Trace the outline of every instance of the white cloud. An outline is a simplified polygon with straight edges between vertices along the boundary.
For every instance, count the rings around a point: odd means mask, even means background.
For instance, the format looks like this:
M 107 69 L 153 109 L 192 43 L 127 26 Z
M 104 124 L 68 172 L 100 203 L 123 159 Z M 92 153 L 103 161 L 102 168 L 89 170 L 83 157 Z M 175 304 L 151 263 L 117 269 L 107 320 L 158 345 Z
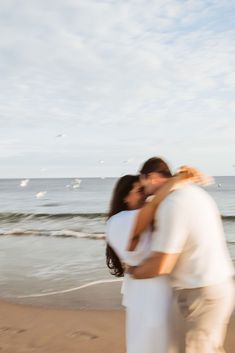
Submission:
M 119 170 L 112 165 L 112 158 L 116 164 L 128 159 L 128 155 L 132 155 L 136 163 L 150 154 L 157 153 L 165 154 L 170 159 L 186 157 L 190 150 L 198 150 L 198 154 L 192 155 L 192 164 L 207 161 L 209 172 L 220 175 L 219 165 L 215 167 L 208 152 L 208 140 L 211 151 L 217 149 L 217 141 L 228 141 L 225 159 L 229 160 L 235 149 L 235 144 L 229 136 L 234 118 L 234 100 L 233 96 L 235 57 L 234 45 L 235 33 L 232 19 L 235 6 L 232 2 L 215 0 L 211 1 L 198 0 L 178 1 L 174 0 L 144 1 L 99 1 L 93 0 L 43 1 L 25 0 L 21 1 L 1 1 L 0 26 L 1 39 L 0 44 L 2 78 L 0 84 L 0 121 L 4 129 L 0 131 L 0 138 L 21 140 L 20 144 L 5 144 L 0 156 L 21 157 L 29 175 L 34 158 L 39 158 L 41 164 L 56 170 L 71 163 L 70 174 L 74 167 L 73 158 L 79 159 L 83 175 L 91 171 L 95 160 L 105 160 L 105 172 L 112 175 Z M 66 139 L 54 139 L 57 134 L 66 134 Z M 220 174 L 234 173 L 229 167 Z M 171 146 L 177 143 L 177 157 Z M 62 159 L 53 158 L 58 152 L 62 155 Z M 225 129 L 217 128 L 224 123 Z M 14 162 L 12 158 L 12 171 Z

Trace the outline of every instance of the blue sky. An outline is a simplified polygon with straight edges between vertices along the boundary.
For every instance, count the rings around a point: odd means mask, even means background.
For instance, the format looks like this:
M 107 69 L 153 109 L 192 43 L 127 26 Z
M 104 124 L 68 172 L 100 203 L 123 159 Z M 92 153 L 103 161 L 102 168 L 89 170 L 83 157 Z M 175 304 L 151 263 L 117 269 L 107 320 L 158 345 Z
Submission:
M 118 176 L 125 173 L 135 173 L 144 160 L 155 155 L 164 157 L 175 170 L 179 165 L 188 164 L 195 166 L 212 175 L 235 175 L 235 102 L 234 98 L 235 74 L 235 1 L 215 0 L 190 0 L 186 1 L 166 0 L 105 0 L 21 0 L 1 0 L 0 19 L 0 124 L 0 177 L 33 177 Z

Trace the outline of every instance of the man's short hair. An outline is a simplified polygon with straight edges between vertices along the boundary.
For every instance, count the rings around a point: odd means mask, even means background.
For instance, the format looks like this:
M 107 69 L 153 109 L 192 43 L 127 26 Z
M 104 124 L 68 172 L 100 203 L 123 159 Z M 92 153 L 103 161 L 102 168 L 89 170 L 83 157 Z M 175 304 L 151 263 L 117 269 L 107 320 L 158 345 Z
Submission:
M 153 157 L 149 159 L 143 164 L 143 165 L 140 171 L 140 174 L 147 176 L 150 173 L 155 172 L 160 174 L 165 177 L 171 177 L 172 175 L 171 171 L 170 171 L 169 167 L 165 161 L 158 157 Z

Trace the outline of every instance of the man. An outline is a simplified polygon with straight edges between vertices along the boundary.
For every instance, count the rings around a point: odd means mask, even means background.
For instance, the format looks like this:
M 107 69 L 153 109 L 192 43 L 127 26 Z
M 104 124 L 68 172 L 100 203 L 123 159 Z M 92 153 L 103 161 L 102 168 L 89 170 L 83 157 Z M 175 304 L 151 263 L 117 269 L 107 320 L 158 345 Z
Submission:
M 191 183 L 187 183 L 180 187 L 169 195 L 161 204 L 155 216 L 156 223 L 153 235 L 152 254 L 141 266 L 129 268 L 128 272 L 135 278 L 141 279 L 170 274 L 172 279 L 172 283 L 177 295 L 179 307 L 186 321 L 186 353 L 218 353 L 224 352 L 223 345 L 229 319 L 233 310 L 234 302 L 233 266 L 228 253 L 221 220 L 217 207 L 212 198 L 201 188 Z M 143 185 L 148 195 L 153 194 L 172 176 L 168 165 L 160 158 L 154 157 L 145 162 L 140 172 Z

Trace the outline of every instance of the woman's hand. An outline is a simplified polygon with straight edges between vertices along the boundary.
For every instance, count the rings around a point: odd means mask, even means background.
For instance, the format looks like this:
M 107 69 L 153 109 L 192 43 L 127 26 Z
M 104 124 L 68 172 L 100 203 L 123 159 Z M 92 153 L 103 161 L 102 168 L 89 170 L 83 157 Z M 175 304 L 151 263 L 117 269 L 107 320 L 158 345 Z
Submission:
M 185 181 L 191 181 L 197 184 L 202 185 L 209 185 L 213 183 L 214 181 L 212 177 L 208 176 L 197 169 L 192 167 L 186 166 L 181 166 L 174 177 L 172 177 L 176 180 L 184 182 Z
M 190 181 L 197 184 L 202 185 L 208 185 L 212 183 L 213 183 L 213 178 L 206 175 L 195 168 L 187 166 L 181 166 L 175 175 L 168 180 L 159 190 L 157 190 L 151 202 L 156 208 L 160 203 L 169 193 L 170 193 L 174 191 L 177 187 Z

